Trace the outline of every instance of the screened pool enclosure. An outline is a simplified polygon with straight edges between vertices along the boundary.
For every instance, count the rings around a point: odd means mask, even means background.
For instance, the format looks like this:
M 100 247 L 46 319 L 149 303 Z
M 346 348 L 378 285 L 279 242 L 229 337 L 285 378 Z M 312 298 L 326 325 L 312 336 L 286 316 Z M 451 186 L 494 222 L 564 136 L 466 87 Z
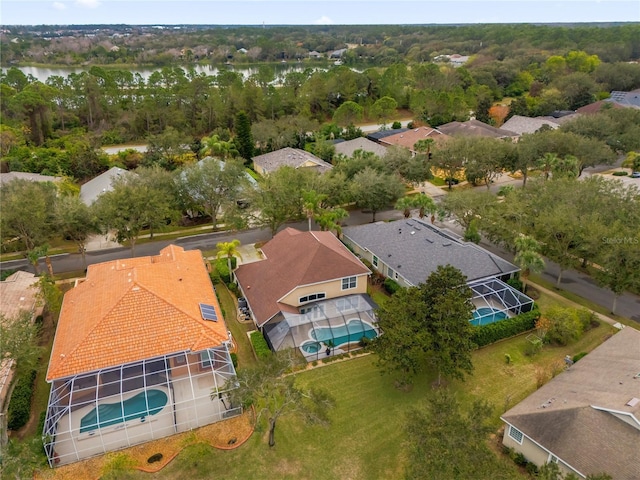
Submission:
M 533 307 L 534 301 L 524 294 L 516 290 L 501 280 L 495 278 L 491 278 L 468 283 L 473 293 L 472 301 L 475 307 L 474 318 L 470 320 L 473 325 L 480 326 L 485 325 L 523 313 L 530 311 Z
M 273 350 L 282 350 L 290 348 L 298 348 L 302 355 L 310 362 L 331 355 L 339 354 L 362 348 L 363 339 L 373 339 L 379 334 L 374 313 L 376 306 L 366 295 L 350 295 L 325 301 L 310 303 L 300 308 L 299 313 L 280 312 L 275 320 L 264 326 L 264 333 L 267 340 Z
M 235 372 L 226 343 L 218 347 L 197 352 L 181 352 L 91 372 L 53 381 L 45 420 L 44 445 L 50 466 L 64 465 L 97 455 L 186 431 L 241 414 L 241 408 L 231 404 L 227 393 L 235 386 Z

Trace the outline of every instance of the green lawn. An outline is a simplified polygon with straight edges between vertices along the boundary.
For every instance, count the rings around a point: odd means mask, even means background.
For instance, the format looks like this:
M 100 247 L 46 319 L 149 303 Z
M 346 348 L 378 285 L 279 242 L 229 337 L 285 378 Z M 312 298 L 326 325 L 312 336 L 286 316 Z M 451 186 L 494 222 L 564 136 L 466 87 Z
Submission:
M 256 359 L 253 353 L 251 344 L 246 334 L 247 332 L 256 329 L 252 323 L 241 323 L 237 321 L 237 312 L 236 305 L 233 298 L 233 293 L 230 292 L 224 284 L 216 284 L 216 290 L 221 306 L 224 312 L 225 319 L 227 326 L 231 332 L 238 347 L 237 355 L 239 368 L 255 365 Z

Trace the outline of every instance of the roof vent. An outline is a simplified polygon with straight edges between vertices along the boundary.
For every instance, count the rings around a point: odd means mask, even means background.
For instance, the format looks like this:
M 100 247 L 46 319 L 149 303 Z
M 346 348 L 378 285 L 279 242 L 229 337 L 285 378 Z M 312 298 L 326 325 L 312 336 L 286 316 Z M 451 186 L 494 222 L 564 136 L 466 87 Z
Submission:
M 446 247 L 446 246 L 450 246 L 451 244 L 451 242 L 446 242 L 442 244 L 442 245 Z
M 432 244 L 433 242 L 434 241 L 428 238 L 425 238 L 425 239 L 427 242 Z
M 634 407 L 640 403 L 640 399 L 635 397 L 632 397 L 626 404 L 626 406 Z
M 415 234 L 415 231 L 411 231 L 410 234 L 413 235 Z

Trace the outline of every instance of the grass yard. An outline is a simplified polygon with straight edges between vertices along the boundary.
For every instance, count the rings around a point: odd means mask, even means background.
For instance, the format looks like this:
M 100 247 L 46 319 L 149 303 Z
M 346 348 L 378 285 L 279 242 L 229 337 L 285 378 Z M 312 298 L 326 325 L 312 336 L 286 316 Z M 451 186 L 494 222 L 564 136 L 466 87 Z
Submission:
M 239 369 L 255 365 L 257 361 L 253 353 L 251 344 L 246 334 L 247 332 L 256 329 L 252 323 L 240 323 L 237 319 L 237 308 L 232 294 L 224 284 L 221 283 L 216 285 L 216 290 L 227 325 L 232 334 L 237 346 L 237 352 Z

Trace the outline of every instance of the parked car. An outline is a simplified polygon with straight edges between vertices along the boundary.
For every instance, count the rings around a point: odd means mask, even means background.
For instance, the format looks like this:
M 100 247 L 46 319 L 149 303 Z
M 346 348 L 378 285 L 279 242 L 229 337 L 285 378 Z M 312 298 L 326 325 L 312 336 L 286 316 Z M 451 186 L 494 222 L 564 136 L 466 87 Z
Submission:
M 636 172 L 631 173 L 630 177 L 633 178 L 640 178 L 640 171 Z

